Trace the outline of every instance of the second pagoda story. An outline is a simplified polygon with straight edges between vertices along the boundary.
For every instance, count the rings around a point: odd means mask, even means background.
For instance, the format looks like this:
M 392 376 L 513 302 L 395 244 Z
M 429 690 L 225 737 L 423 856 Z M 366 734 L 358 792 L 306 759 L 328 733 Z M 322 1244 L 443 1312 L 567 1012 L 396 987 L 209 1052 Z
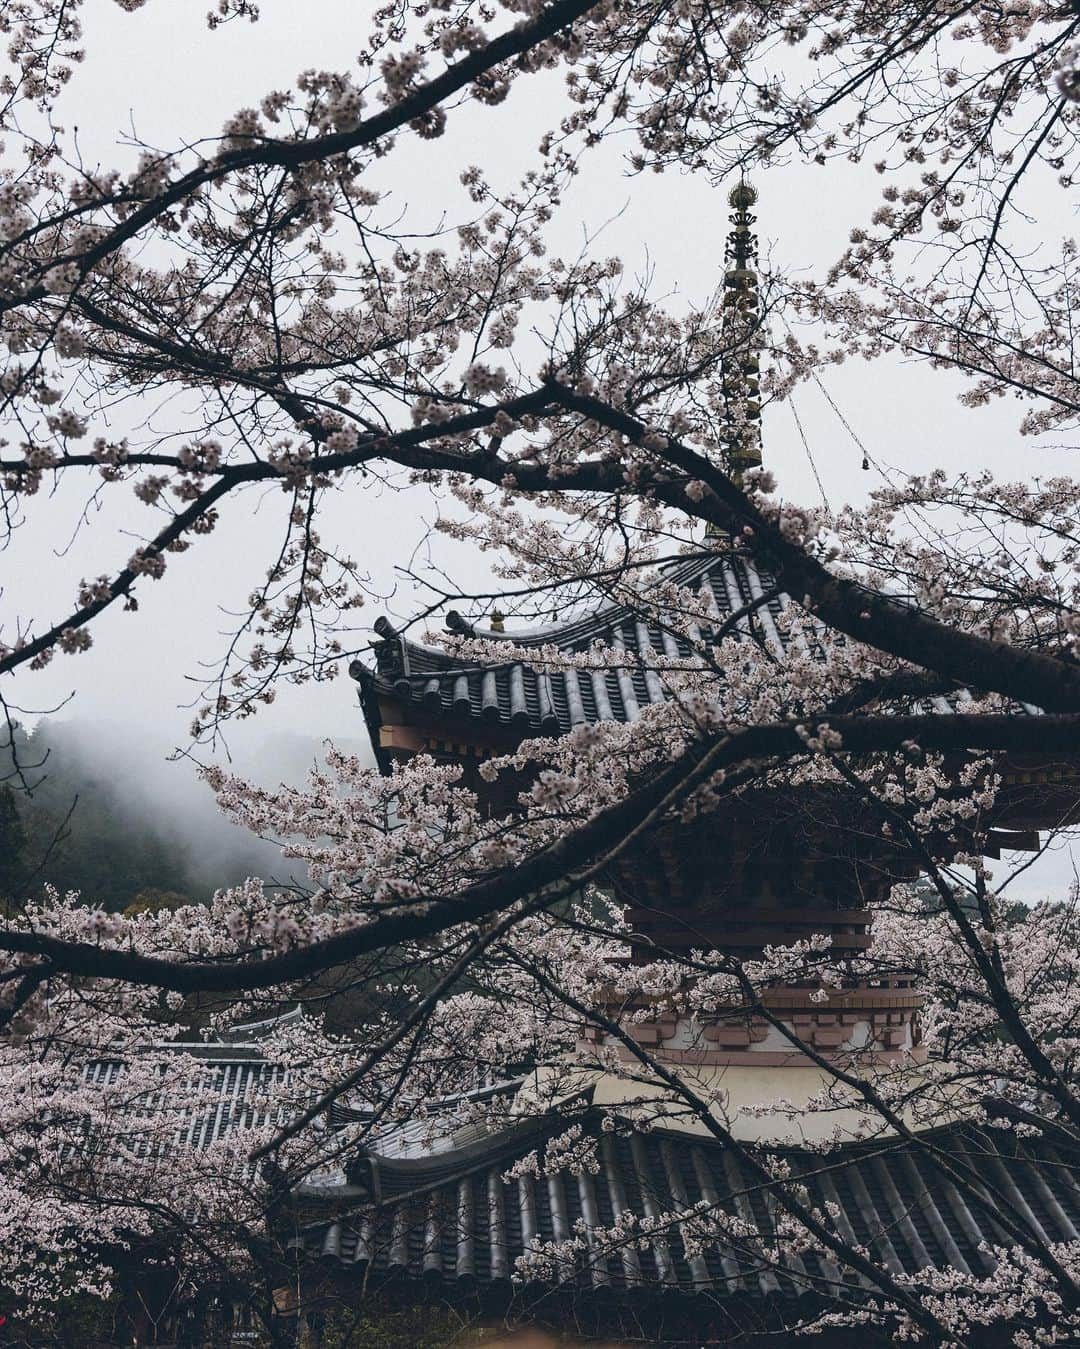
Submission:
M 711 623 L 666 622 L 663 612 L 608 602 L 566 622 L 507 631 L 501 626 L 472 626 L 453 613 L 446 622 L 452 632 L 485 640 L 490 651 L 504 644 L 511 658 L 468 661 L 441 646 L 414 640 L 380 619 L 372 664 L 356 661 L 352 666 L 374 751 L 382 772 L 420 752 L 465 766 L 467 783 L 484 790 L 475 769 L 487 758 L 514 752 L 524 741 L 565 736 L 582 724 L 635 722 L 678 695 L 666 671 L 687 669 L 733 617 L 750 609 L 725 635 L 738 643 L 764 647 L 782 664 L 793 643 L 806 641 L 785 619 L 792 604 L 749 554 L 717 536 L 699 553 L 659 569 L 666 594 L 675 584 L 696 610 L 712 613 Z M 661 825 L 618 867 L 617 886 L 632 908 L 645 910 L 668 904 L 726 914 L 724 945 L 760 946 L 763 936 L 775 941 L 777 921 L 790 936 L 820 929 L 826 910 L 836 913 L 825 925 L 852 946 L 864 945 L 870 906 L 897 880 L 914 876 L 915 866 L 869 817 L 859 825 L 846 789 L 767 787 L 748 789 L 693 823 Z M 1078 766 L 1070 756 L 1011 755 L 997 765 L 1003 781 L 987 836 L 987 851 L 1028 850 L 1038 846 L 1038 829 L 1056 826 L 1075 809 Z M 974 697 L 963 689 L 908 705 L 900 710 L 951 715 Z M 674 941 L 679 919 L 661 924 L 666 939 Z M 732 943 L 739 923 L 747 940 Z M 565 665 L 552 658 L 552 652 L 565 652 Z

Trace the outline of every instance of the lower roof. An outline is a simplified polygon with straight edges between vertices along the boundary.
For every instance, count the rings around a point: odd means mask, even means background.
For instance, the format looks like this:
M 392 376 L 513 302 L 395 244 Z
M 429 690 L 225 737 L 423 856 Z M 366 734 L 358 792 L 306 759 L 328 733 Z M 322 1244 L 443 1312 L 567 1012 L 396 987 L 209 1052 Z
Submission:
M 641 1133 L 621 1123 L 613 1130 L 595 1116 L 584 1129 L 596 1142 L 597 1169 L 507 1176 L 509 1169 L 542 1147 L 553 1126 L 551 1120 L 522 1121 L 492 1135 L 484 1156 L 472 1145 L 458 1156 L 444 1155 L 438 1171 L 416 1169 L 414 1187 L 403 1189 L 400 1168 L 380 1201 L 370 1181 L 367 1201 L 343 1206 L 332 1220 L 312 1220 L 300 1243 L 308 1255 L 366 1278 L 424 1280 L 451 1292 L 541 1285 L 581 1293 L 640 1291 L 723 1297 L 858 1297 L 868 1284 L 828 1259 L 777 1248 L 774 1242 L 775 1201 L 737 1152 L 719 1143 L 661 1129 Z M 956 1123 L 927 1136 L 946 1153 L 972 1165 L 984 1202 L 954 1186 L 923 1146 L 894 1140 L 823 1153 L 790 1151 L 783 1155 L 842 1240 L 862 1246 L 892 1274 L 913 1274 L 929 1265 L 978 1278 L 991 1274 L 996 1262 L 987 1245 L 1015 1245 L 994 1216 L 1005 1212 L 1027 1224 L 1041 1242 L 1075 1241 L 1080 1231 L 1080 1159 L 1041 1139 L 1019 1141 L 1008 1132 Z M 704 1238 L 692 1212 L 699 1208 L 743 1220 L 749 1235 Z M 632 1238 L 613 1249 L 599 1245 L 596 1237 L 620 1220 L 631 1223 Z M 584 1239 L 560 1259 L 534 1261 L 546 1242 L 568 1242 L 577 1235 Z M 650 1234 L 649 1221 L 673 1211 L 687 1216 Z
M 458 1099 L 443 1124 L 420 1120 L 377 1129 L 366 1146 L 346 1147 L 343 1171 L 325 1173 L 294 1192 L 299 1250 L 345 1277 L 361 1276 L 369 1288 L 381 1281 L 421 1281 L 449 1296 L 528 1289 L 584 1295 L 635 1293 L 750 1300 L 860 1298 L 869 1285 L 825 1258 L 775 1243 L 777 1202 L 746 1160 L 752 1154 L 680 1128 L 636 1128 L 630 1115 L 587 1094 L 569 1098 L 582 1137 L 595 1145 L 590 1163 L 558 1169 L 547 1165 L 550 1141 L 564 1134 L 570 1122 L 564 1112 L 506 1109 L 519 1083 L 500 1083 Z M 1004 1214 L 1026 1226 L 1036 1240 L 1047 1245 L 1080 1240 L 1080 1152 L 1057 1140 L 1050 1126 L 1018 1134 L 958 1120 L 909 1140 L 892 1137 L 831 1150 L 772 1146 L 845 1244 L 860 1246 L 894 1276 L 932 1267 L 977 1279 L 992 1275 L 996 1262 L 990 1247 L 1016 1244 L 999 1221 Z M 190 1112 L 173 1145 L 199 1150 L 267 1120 L 267 1105 L 288 1078 L 281 1068 L 218 1045 L 219 1058 L 198 1065 L 199 1086 L 214 1098 Z M 953 1182 L 933 1154 L 937 1151 L 975 1176 L 975 1193 Z M 90 1082 L 111 1083 L 124 1068 L 114 1060 L 90 1067 Z M 723 1214 L 741 1223 L 738 1231 L 704 1228 L 700 1218 Z M 631 1238 L 615 1246 L 600 1238 L 620 1221 Z M 577 1246 L 546 1253 L 544 1245 L 577 1239 Z M 482 1123 L 487 1104 L 500 1125 Z M 650 1230 L 650 1223 L 672 1214 L 674 1219 Z

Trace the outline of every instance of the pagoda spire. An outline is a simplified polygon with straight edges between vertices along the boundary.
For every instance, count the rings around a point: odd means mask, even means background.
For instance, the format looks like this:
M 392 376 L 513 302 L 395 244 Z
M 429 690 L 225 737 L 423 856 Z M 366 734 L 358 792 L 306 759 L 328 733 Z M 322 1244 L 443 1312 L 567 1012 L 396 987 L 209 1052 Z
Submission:
M 726 239 L 722 335 L 724 346 L 723 388 L 724 402 L 724 440 L 726 444 L 726 467 L 736 482 L 741 482 L 747 470 L 760 466 L 762 461 L 759 379 L 760 322 L 757 266 L 757 237 L 752 228 L 757 218 L 752 212 L 758 198 L 757 190 L 743 178 L 729 193 L 731 227 Z

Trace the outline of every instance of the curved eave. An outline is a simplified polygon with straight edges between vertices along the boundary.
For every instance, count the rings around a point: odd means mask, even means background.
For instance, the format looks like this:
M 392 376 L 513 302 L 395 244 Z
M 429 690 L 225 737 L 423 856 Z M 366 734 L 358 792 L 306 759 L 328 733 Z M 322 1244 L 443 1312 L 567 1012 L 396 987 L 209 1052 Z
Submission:
M 353 660 L 349 666 L 350 676 L 358 683 L 358 697 L 364 717 L 373 751 L 380 771 L 384 776 L 389 775 L 390 763 L 381 746 L 382 720 L 378 688 L 379 681 L 377 674 L 358 660 Z
M 663 703 L 669 696 L 650 653 L 660 651 L 667 662 L 691 658 L 691 644 L 675 632 L 682 625 L 645 622 L 627 605 L 608 605 L 569 623 L 499 634 L 471 629 L 478 636 L 526 648 L 556 647 L 570 654 L 585 652 L 597 641 L 627 654 L 626 668 L 618 670 L 534 669 L 527 660 L 463 664 L 440 649 L 413 642 L 387 628 L 376 647 L 377 663 L 374 669 L 355 661 L 350 671 L 360 684 L 362 701 L 378 754 L 380 733 L 385 721 L 381 705 L 386 699 L 402 709 L 406 719 L 445 729 L 486 728 L 514 739 L 565 734 L 580 724 L 635 721 L 649 705 Z M 754 621 L 768 641 L 783 646 L 777 621 L 786 601 L 780 596 L 764 599 L 772 586 L 746 555 L 732 550 L 691 559 L 665 570 L 665 579 L 697 590 L 718 626 L 747 605 L 759 601 Z M 750 633 L 750 620 L 739 621 L 744 636 Z
M 626 603 L 609 602 L 598 606 L 578 616 L 547 624 L 536 624 L 510 632 L 471 625 L 471 632 L 476 638 L 528 647 L 556 646 L 563 650 L 582 650 L 612 629 L 634 619 L 636 611 Z M 762 580 L 755 564 L 748 554 L 735 550 L 711 552 L 664 565 L 659 568 L 664 583 L 692 587 L 714 571 L 721 572 L 726 568 L 738 570 L 747 576 L 753 575 L 763 590 L 772 583 Z M 405 644 L 410 653 L 430 657 L 437 649 L 405 638 Z M 456 668 L 452 658 L 445 657 L 447 669 Z M 722 611 L 725 606 L 722 597 L 717 595 L 718 606 Z
M 598 1167 L 579 1174 L 561 1169 L 537 1180 L 524 1167 L 515 1178 L 506 1174 L 513 1161 L 525 1158 L 543 1136 L 524 1129 L 516 1139 L 501 1133 L 490 1137 L 486 1158 L 481 1149 L 444 1157 L 441 1181 L 413 1190 L 306 1225 L 299 1239 L 308 1254 L 375 1277 L 440 1281 L 446 1288 L 506 1285 L 538 1237 L 569 1237 L 579 1223 L 586 1233 L 624 1211 L 646 1224 L 650 1215 L 707 1206 L 757 1224 L 766 1243 L 772 1237 L 766 1206 L 746 1203 L 759 1188 L 757 1176 L 741 1157 L 720 1142 L 655 1128 L 646 1133 L 604 1130 L 599 1117 L 582 1119 L 586 1135 L 596 1140 Z M 849 1232 L 908 1273 L 929 1266 L 985 1279 L 996 1263 L 989 1249 L 999 1237 L 993 1210 L 970 1202 L 938 1171 L 932 1152 L 904 1141 L 874 1141 L 829 1152 L 779 1149 L 820 1212 L 830 1212 L 842 1236 Z M 764 1261 L 751 1242 L 687 1242 L 678 1223 L 656 1236 L 579 1259 L 564 1270 L 555 1265 L 536 1277 L 574 1292 L 674 1294 L 748 1298 L 801 1297 L 823 1281 L 832 1290 L 843 1279 L 826 1256 L 788 1254 Z M 974 1159 L 1000 1205 L 1016 1205 L 1029 1215 L 1036 1238 L 1049 1244 L 1071 1239 L 1080 1221 L 1080 1192 L 1065 1173 L 1075 1162 L 1040 1138 L 1029 1142 L 960 1122 L 931 1132 L 953 1154 Z M 874 1290 L 852 1275 L 850 1295 Z

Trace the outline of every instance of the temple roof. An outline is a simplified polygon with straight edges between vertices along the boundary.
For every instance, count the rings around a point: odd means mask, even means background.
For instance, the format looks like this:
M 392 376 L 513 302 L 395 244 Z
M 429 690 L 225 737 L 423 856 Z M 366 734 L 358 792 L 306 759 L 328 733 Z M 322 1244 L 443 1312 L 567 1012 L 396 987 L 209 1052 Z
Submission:
M 375 668 L 354 660 L 349 671 L 358 682 L 368 728 L 380 759 L 381 698 L 402 706 L 406 716 L 442 723 L 450 740 L 455 727 L 484 726 L 516 736 L 565 734 L 581 723 L 635 721 L 649 705 L 666 701 L 671 695 L 650 653 L 659 653 L 667 663 L 693 657 L 686 638 L 655 621 L 646 622 L 627 604 L 609 604 L 563 622 L 509 632 L 472 627 L 452 613 L 446 625 L 453 631 L 523 648 L 555 648 L 568 653 L 584 653 L 597 644 L 627 654 L 627 668 L 591 671 L 569 669 L 538 672 L 525 661 L 463 662 L 443 649 L 406 638 L 385 619 L 379 620 Z M 731 635 L 748 641 L 753 634 L 783 652 L 789 641 L 778 619 L 791 602 L 785 594 L 773 594 L 775 581 L 743 551 L 723 542 L 714 551 L 662 567 L 662 581 L 684 587 L 704 601 L 715 623 L 699 631 L 706 644 L 732 615 L 766 596 L 770 597 L 733 626 Z M 949 699 L 940 696 L 927 701 L 936 711 L 947 713 L 971 695 L 963 691 Z
M 507 1177 L 509 1167 L 539 1149 L 556 1126 L 535 1116 L 492 1132 L 484 1145 L 473 1135 L 465 1145 L 398 1162 L 388 1194 L 374 1178 L 386 1161 L 370 1152 L 372 1198 L 327 1220 L 308 1222 L 301 1245 L 306 1252 L 369 1277 L 432 1279 L 450 1290 L 510 1282 L 518 1260 L 544 1241 L 569 1240 L 582 1222 L 587 1246 L 568 1264 L 536 1274 L 538 1281 L 585 1291 L 634 1289 L 691 1294 L 795 1297 L 827 1288 L 838 1272 L 826 1260 L 769 1249 L 773 1206 L 738 1153 L 715 1141 L 657 1127 L 646 1133 L 604 1127 L 601 1118 L 586 1119 L 584 1132 L 596 1140 L 599 1170 Z M 993 1272 L 994 1258 L 981 1244 L 1011 1243 L 992 1217 L 996 1206 L 1027 1222 L 1044 1243 L 1076 1240 L 1080 1217 L 1077 1159 L 1057 1151 L 1044 1138 L 1019 1142 L 1007 1132 L 953 1124 L 933 1135 L 947 1153 L 972 1163 L 991 1209 L 961 1194 L 920 1146 L 895 1141 L 850 1146 L 838 1152 L 788 1151 L 785 1157 L 842 1239 L 863 1245 L 894 1274 L 913 1273 L 929 1265 L 982 1277 Z M 706 1237 L 699 1250 L 688 1251 L 679 1225 L 615 1251 L 590 1253 L 597 1244 L 589 1235 L 629 1213 L 642 1220 L 702 1204 L 748 1221 L 758 1236 L 735 1241 Z M 857 1296 L 859 1283 L 850 1273 L 845 1280 Z
M 579 724 L 606 720 L 624 722 L 636 720 L 647 705 L 663 702 L 670 695 L 649 660 L 649 651 L 661 652 L 667 660 L 687 659 L 692 655 L 686 639 L 654 623 L 646 623 L 627 605 L 609 604 L 562 623 L 510 632 L 468 627 L 452 617 L 448 624 L 453 630 L 526 648 L 554 647 L 567 652 L 584 652 L 597 644 L 627 653 L 629 669 L 601 671 L 565 670 L 539 673 L 524 662 L 464 663 L 439 648 L 410 640 L 382 621 L 374 670 L 356 660 L 349 671 L 361 685 L 361 698 L 374 742 L 378 744 L 379 696 L 389 697 L 423 714 L 443 718 L 449 724 L 474 721 L 524 734 L 563 735 Z M 663 570 L 664 581 L 691 589 L 705 601 L 719 623 L 773 589 L 773 581 L 743 552 L 725 549 L 670 565 Z M 762 636 L 783 647 L 784 641 L 776 621 L 788 602 L 779 595 L 758 608 L 756 621 Z M 742 636 L 750 632 L 750 619 L 741 624 Z
M 588 1092 L 577 1095 L 573 1112 L 496 1110 L 490 1125 L 476 1107 L 521 1087 L 507 1081 L 457 1099 L 443 1118 L 378 1127 L 363 1145 L 346 1146 L 335 1169 L 312 1175 L 294 1193 L 295 1246 L 306 1255 L 368 1280 L 414 1279 L 439 1284 L 448 1295 L 522 1285 L 518 1262 L 549 1242 L 585 1236 L 577 1253 L 526 1274 L 523 1283 L 578 1294 L 628 1291 L 764 1300 L 836 1295 L 837 1270 L 826 1260 L 772 1247 L 775 1206 L 738 1148 L 659 1122 L 643 1131 L 633 1126 L 634 1113 L 594 1104 Z M 1013 1132 L 954 1120 L 912 1142 L 890 1137 L 824 1151 L 793 1146 L 769 1147 L 769 1154 L 782 1157 L 843 1241 L 863 1246 L 893 1274 L 914 1273 L 928 1265 L 982 1278 L 995 1268 L 988 1246 L 1013 1243 L 993 1215 L 1007 1211 L 1047 1244 L 1080 1239 L 1080 1159 L 1042 1123 L 1043 1133 L 1021 1138 Z M 205 1096 L 172 1145 L 199 1150 L 266 1120 L 267 1092 L 286 1084 L 287 1071 L 262 1059 L 237 1060 L 223 1044 L 220 1058 L 200 1065 Z M 528 1163 L 573 1122 L 595 1143 L 598 1166 L 532 1174 Z M 722 1236 L 697 1224 L 697 1242 L 688 1244 L 680 1221 L 647 1231 L 651 1219 L 696 1208 L 741 1218 L 749 1235 Z M 977 1175 L 983 1202 L 960 1191 L 933 1161 L 935 1149 Z M 603 1251 L 599 1238 L 623 1215 L 642 1237 Z M 103 1061 L 88 1072 L 93 1083 L 114 1081 L 122 1065 Z M 841 1281 L 857 1299 L 863 1286 L 851 1272 Z M 339 1117 L 330 1128 L 356 1123 Z
M 190 1054 L 194 1049 L 202 1060 L 187 1079 L 171 1082 L 166 1099 L 136 1099 L 128 1110 L 132 1137 L 136 1137 L 143 1121 L 149 1129 L 153 1129 L 163 1107 L 176 1112 L 176 1134 L 167 1150 L 184 1147 L 199 1150 L 269 1121 L 268 1105 L 287 1082 L 289 1075 L 286 1068 L 263 1059 L 254 1047 L 217 1045 L 174 1046 Z M 107 1087 L 118 1081 L 125 1071 L 122 1060 L 96 1060 L 85 1068 L 86 1083 L 93 1087 Z M 274 1116 L 280 1118 L 280 1111 L 275 1107 Z M 198 1104 L 188 1104 L 197 1095 Z

